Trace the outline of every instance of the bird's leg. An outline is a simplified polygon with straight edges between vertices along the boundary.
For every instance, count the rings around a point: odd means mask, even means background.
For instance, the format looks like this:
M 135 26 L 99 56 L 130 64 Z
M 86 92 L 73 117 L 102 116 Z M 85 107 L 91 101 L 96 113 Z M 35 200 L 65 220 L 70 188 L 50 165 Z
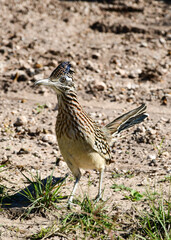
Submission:
M 80 176 L 79 178 L 77 177 L 75 181 L 74 186 L 68 201 L 68 205 L 70 205 L 72 203 L 73 197 L 77 188 L 79 180 L 80 180 Z
M 74 178 L 76 178 L 73 189 L 68 200 L 68 207 L 69 209 L 72 202 L 73 198 L 73 197 L 77 188 L 79 181 L 81 177 L 81 173 L 79 169 L 78 168 L 78 173 L 76 177 Z
M 66 162 L 71 171 L 75 178 L 75 181 L 73 189 L 68 200 L 68 207 L 70 210 L 70 206 L 72 202 L 73 198 L 74 195 L 78 185 L 78 183 L 81 177 L 81 173 L 79 168 L 72 164 L 71 161 L 67 160 Z
M 98 193 L 95 199 L 95 202 L 98 202 L 101 198 L 102 184 L 104 170 L 105 169 L 101 169 L 99 175 L 99 184 Z

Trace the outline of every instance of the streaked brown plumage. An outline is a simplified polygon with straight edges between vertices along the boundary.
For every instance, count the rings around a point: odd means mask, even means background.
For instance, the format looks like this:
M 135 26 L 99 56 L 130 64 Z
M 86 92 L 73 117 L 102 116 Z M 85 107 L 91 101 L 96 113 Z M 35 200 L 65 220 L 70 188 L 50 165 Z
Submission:
M 101 189 L 103 174 L 106 162 L 106 161 L 110 159 L 110 150 L 109 146 L 114 136 L 126 129 L 134 125 L 143 121 L 148 116 L 145 112 L 146 106 L 143 104 L 139 107 L 119 117 L 104 127 L 102 127 L 92 120 L 82 108 L 77 99 L 77 95 L 72 78 L 72 73 L 69 62 L 63 62 L 54 70 L 48 79 L 39 80 L 34 83 L 37 85 L 46 85 L 52 87 L 57 94 L 58 102 L 58 113 L 55 130 L 56 130 L 57 139 L 61 153 L 68 166 L 76 179 L 73 190 L 70 196 L 68 203 L 71 203 L 78 183 L 80 179 L 81 175 L 80 169 L 97 169 L 100 173 L 100 177 L 98 194 L 96 199 L 99 200 L 101 197 Z

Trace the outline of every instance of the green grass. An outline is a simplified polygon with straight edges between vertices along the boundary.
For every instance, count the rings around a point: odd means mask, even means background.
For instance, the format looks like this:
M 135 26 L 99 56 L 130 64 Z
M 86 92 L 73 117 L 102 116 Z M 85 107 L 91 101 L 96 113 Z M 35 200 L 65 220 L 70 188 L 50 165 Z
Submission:
M 154 149 L 156 150 L 158 156 L 161 157 L 164 151 L 164 148 L 165 138 L 163 138 L 160 143 L 161 144 L 157 145 L 152 144 L 154 145 Z
M 109 236 L 114 236 L 114 232 L 116 227 L 116 219 L 109 218 L 106 208 L 106 202 L 99 203 L 95 203 L 86 196 L 85 196 L 82 202 L 77 201 L 76 208 L 73 207 L 70 211 L 66 211 L 64 215 L 60 215 L 60 219 L 58 219 L 58 223 L 52 224 L 52 226 L 47 228 L 42 229 L 39 233 L 32 235 L 29 239 L 35 240 L 38 239 L 45 239 L 50 236 L 56 236 L 54 235 L 62 236 L 66 236 L 70 239 L 113 239 Z M 80 210 L 77 209 L 80 208 Z
M 151 197 L 148 201 L 149 205 L 149 210 L 140 213 L 138 220 L 138 222 L 140 225 L 139 232 L 140 233 L 136 235 L 139 239 L 148 240 L 152 240 L 150 239 L 157 240 L 170 240 L 171 238 L 171 204 L 170 199 L 167 200 L 162 197 L 156 201 L 155 199 L 151 201 Z
M 111 232 L 112 228 L 114 231 L 114 223 L 110 217 L 108 215 L 105 209 L 105 207 L 106 203 L 100 203 L 96 204 L 86 196 L 83 200 L 82 202 L 78 202 L 78 204 L 81 208 L 81 210 L 77 212 L 71 212 L 65 216 L 65 217 L 62 221 L 63 226 L 62 226 L 61 230 L 65 232 L 74 232 L 76 229 L 81 231 L 85 237 L 96 237 L 101 236 L 102 240 L 105 236 L 105 229 L 107 233 Z
M 57 223 L 53 223 L 52 225 L 46 228 L 41 228 L 41 230 L 37 233 L 27 237 L 26 239 L 32 240 L 47 239 L 52 236 L 56 235 L 60 235 L 60 233 L 57 233 L 59 228 L 57 227 L 58 225 Z
M 44 182 L 38 172 L 30 177 L 28 177 L 22 173 L 29 185 L 29 186 L 20 192 L 27 198 L 30 203 L 26 211 L 22 216 L 27 217 L 32 212 L 51 212 L 55 216 L 55 220 L 49 222 L 49 226 L 41 228 L 38 232 L 27 237 L 29 240 L 46 239 L 56 236 L 60 238 L 69 239 L 103 239 L 107 240 L 112 239 L 122 240 L 126 239 L 131 240 L 171 240 L 171 201 L 169 192 L 167 199 L 161 191 L 154 189 L 154 191 L 148 191 L 141 193 L 123 184 L 113 184 L 111 187 L 114 192 L 121 191 L 127 201 L 122 201 L 119 205 L 128 203 L 129 200 L 132 206 L 130 212 L 117 211 L 117 205 L 113 215 L 111 215 L 108 205 L 111 207 L 109 201 L 96 203 L 87 196 L 84 197 L 82 201 L 75 199 L 73 206 L 70 211 L 65 207 L 61 208 L 63 202 L 61 200 L 65 198 L 62 194 L 62 189 L 64 182 L 54 182 L 53 177 L 53 170 L 51 174 Z M 0 200 L 6 191 L 4 186 L 0 186 Z M 160 181 L 162 185 L 166 183 L 170 182 L 170 176 L 166 176 L 163 181 Z M 4 165 L 0 166 L 0 171 L 4 169 Z M 91 182 L 89 178 L 89 186 Z
M 28 215 L 33 211 L 38 211 L 47 210 L 51 208 L 57 208 L 57 203 L 59 203 L 62 199 L 66 198 L 66 196 L 62 196 L 61 193 L 61 188 L 64 183 L 64 181 L 54 183 L 53 180 L 53 172 L 52 170 L 52 174 L 48 177 L 46 182 L 44 184 L 40 176 L 37 171 L 36 176 L 31 175 L 31 178 L 28 178 L 25 174 L 21 173 L 26 179 L 31 186 L 32 186 L 32 190 L 29 190 L 29 188 L 26 188 L 21 194 L 29 200 L 31 204 L 30 205 L 28 209 L 27 214 Z
M 42 104 L 41 106 L 41 104 L 37 104 L 36 109 L 35 109 L 38 115 L 42 110 L 43 110 L 48 107 L 47 106 L 46 104 Z
M 125 172 L 127 173 L 114 173 L 112 174 L 112 178 L 116 179 L 117 178 L 123 177 L 126 178 L 130 178 L 134 177 L 133 173 L 132 173 L 129 171 Z
M 96 203 L 85 196 L 82 201 L 75 199 L 73 206 L 71 210 L 64 208 L 61 213 L 60 211 L 56 212 L 56 218 L 55 222 L 51 222 L 51 225 L 45 228 L 41 228 L 41 230 L 35 234 L 32 234 L 28 239 L 36 240 L 39 239 L 47 239 L 56 236 L 68 239 L 115 239 L 122 240 L 126 239 L 131 240 L 171 240 L 171 225 L 170 198 L 166 200 L 162 193 L 147 191 L 142 195 L 137 191 L 123 185 L 119 185 L 113 184 L 112 187 L 116 191 L 125 191 L 130 193 L 126 199 L 132 202 L 132 209 L 130 213 L 126 212 L 126 213 L 121 212 L 111 216 L 108 207 L 108 201 Z M 141 210 L 137 210 L 135 206 L 140 203 L 141 205 Z M 134 205 L 137 200 L 138 202 Z
M 8 195 L 6 191 L 7 189 L 8 188 L 4 185 L 0 184 L 0 211 L 2 211 L 1 205 L 4 198 Z M 7 165 L 6 164 L 2 164 L 1 166 L 0 164 L 0 173 L 7 170 Z
M 4 164 L 0 165 L 0 173 L 6 170 L 7 170 L 7 164 Z
M 159 181 L 160 182 L 170 182 L 171 184 L 171 175 L 166 175 L 164 178 Z
M 137 191 L 131 188 L 127 187 L 126 186 L 122 184 L 118 185 L 119 184 L 113 184 L 111 188 L 116 192 L 119 191 L 126 191 L 130 193 L 129 195 L 125 195 L 125 198 L 130 200 L 133 201 L 138 201 L 142 200 L 144 196 Z
M 142 211 L 139 211 L 134 208 L 134 214 L 136 217 L 130 226 L 130 230 L 132 226 L 132 235 L 130 234 L 128 238 L 128 236 L 124 236 L 125 239 L 129 239 L 158 240 L 171 240 L 171 199 L 170 192 L 167 200 L 163 195 L 162 190 L 160 193 L 155 191 L 154 192 L 146 191 L 146 193 L 141 194 L 137 191 L 122 184 L 118 185 L 119 184 L 113 184 L 111 188 L 116 192 L 119 191 L 126 191 L 131 193 L 128 196 L 124 195 L 126 199 L 133 201 L 139 201 L 143 200 L 143 204 L 146 208 Z M 168 175 L 164 180 L 169 181 L 170 181 L 170 177 Z M 127 217 L 125 214 L 125 222 Z M 135 226 L 132 225 L 137 225 L 136 229 Z

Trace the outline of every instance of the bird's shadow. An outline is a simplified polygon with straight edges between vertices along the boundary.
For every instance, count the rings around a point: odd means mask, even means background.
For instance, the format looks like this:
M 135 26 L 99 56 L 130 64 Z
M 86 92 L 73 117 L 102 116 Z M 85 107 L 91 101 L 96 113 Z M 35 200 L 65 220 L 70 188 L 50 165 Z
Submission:
M 35 186 L 34 182 L 28 186 L 23 189 L 22 189 L 18 192 L 12 195 L 4 197 L 0 197 L 1 208 L 10 209 L 15 208 L 19 208 L 28 207 L 31 203 L 31 202 L 28 198 L 27 199 L 26 192 L 30 192 L 32 195 L 33 197 L 35 194 Z M 59 183 L 60 183 L 64 182 L 67 176 L 65 177 L 52 177 L 51 186 L 53 186 Z M 46 178 L 41 180 L 41 182 L 42 186 L 46 186 L 46 182 L 47 183 L 49 177 Z M 65 196 L 64 198 L 66 198 Z

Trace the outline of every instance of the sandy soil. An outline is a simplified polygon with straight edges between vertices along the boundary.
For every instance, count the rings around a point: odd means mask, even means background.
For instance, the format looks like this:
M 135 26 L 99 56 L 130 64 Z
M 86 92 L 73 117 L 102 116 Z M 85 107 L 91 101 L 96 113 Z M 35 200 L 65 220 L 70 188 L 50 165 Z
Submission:
M 54 177 L 63 177 L 70 171 L 63 161 L 56 143 L 54 128 L 57 112 L 56 107 L 57 101 L 54 92 L 43 87 L 35 88 L 33 84 L 35 80 L 47 77 L 60 61 L 70 61 L 75 71 L 74 77 L 80 102 L 91 116 L 103 125 L 125 112 L 134 108 L 143 102 L 146 103 L 149 117 L 145 122 L 124 133 L 111 148 L 112 154 L 112 162 L 106 169 L 103 185 L 105 189 L 103 196 L 104 200 L 110 198 L 108 211 L 113 215 L 117 205 L 118 214 L 131 211 L 133 203 L 123 198 L 123 192 L 114 192 L 111 188 L 112 184 L 123 184 L 142 193 L 147 189 L 162 189 L 164 194 L 168 195 L 169 183 L 160 181 L 166 176 L 171 174 L 171 61 L 171 5 L 166 1 L 135 0 L 125 1 L 61 1 L 54 0 L 36 1 L 26 0 L 10 1 L 1 0 L 0 17 L 0 148 L 1 155 L 0 164 L 6 166 L 0 169 L 0 184 L 9 188 L 9 195 L 22 189 L 27 185 L 21 171 L 28 175 L 28 170 L 34 174 L 39 170 L 43 179 L 50 175 L 55 167 Z M 52 213 L 48 213 L 47 216 L 34 215 L 31 219 L 20 220 L 20 211 L 16 210 L 24 207 L 21 202 L 14 202 L 11 206 L 0 211 L 0 239 L 24 239 L 31 234 L 39 231 L 42 226 L 48 226 L 54 217 Z M 92 199 L 97 194 L 98 176 L 95 171 L 83 172 L 77 195 L 82 195 L 87 191 Z M 64 194 L 69 194 L 73 184 L 73 179 L 71 172 L 63 189 Z M 61 160 L 57 167 L 55 164 L 57 159 Z M 49 239 L 63 239 L 58 236 Z M 88 181 L 93 181 L 89 188 Z M 120 177 L 114 178 L 117 173 Z M 126 177 L 131 174 L 131 178 Z

